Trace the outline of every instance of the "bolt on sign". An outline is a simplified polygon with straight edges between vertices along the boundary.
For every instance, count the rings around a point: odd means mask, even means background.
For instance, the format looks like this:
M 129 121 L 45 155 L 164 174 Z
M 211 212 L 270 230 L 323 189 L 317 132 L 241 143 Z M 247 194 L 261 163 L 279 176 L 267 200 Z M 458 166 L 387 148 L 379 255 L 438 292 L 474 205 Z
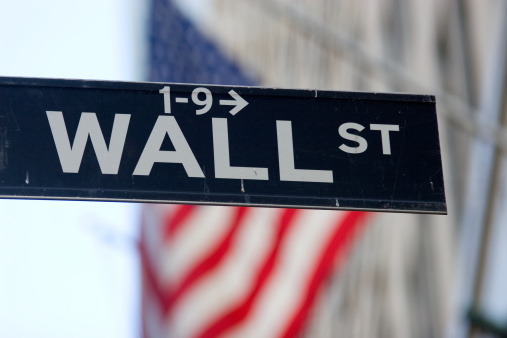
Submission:
M 446 214 L 446 206 L 437 121 L 435 97 L 426 95 L 392 94 L 281 89 L 191 84 L 113 82 L 76 80 L 15 78 L 2 77 L 0 81 L 0 198 L 58 199 L 179 203 L 415 212 Z

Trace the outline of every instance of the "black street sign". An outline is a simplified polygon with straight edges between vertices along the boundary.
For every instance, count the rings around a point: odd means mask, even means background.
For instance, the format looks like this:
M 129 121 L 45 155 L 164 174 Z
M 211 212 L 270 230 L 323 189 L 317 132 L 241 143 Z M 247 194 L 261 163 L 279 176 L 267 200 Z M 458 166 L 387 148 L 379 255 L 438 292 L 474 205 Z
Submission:
M 446 214 L 446 207 L 435 103 L 434 97 L 421 95 L 342 92 L 160 83 L 139 83 L 19 78 L 0 78 L 0 198 L 61 199 L 290 207 L 439 213 Z

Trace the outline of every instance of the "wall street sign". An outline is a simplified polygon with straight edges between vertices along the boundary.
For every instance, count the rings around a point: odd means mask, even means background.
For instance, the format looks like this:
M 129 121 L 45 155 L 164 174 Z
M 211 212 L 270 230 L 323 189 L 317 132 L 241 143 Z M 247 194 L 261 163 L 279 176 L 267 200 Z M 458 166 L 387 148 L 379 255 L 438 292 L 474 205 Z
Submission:
M 446 206 L 435 102 L 434 96 L 371 93 L 158 83 L 140 83 L 0 77 L 0 198 L 65 199 L 288 207 L 441 213 L 446 214 Z

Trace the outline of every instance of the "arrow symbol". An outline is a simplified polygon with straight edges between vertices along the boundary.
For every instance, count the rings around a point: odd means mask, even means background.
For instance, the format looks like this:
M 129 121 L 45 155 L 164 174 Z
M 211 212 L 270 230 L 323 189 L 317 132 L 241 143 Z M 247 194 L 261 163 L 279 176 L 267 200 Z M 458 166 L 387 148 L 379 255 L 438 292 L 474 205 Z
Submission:
M 230 94 L 233 99 L 234 100 L 219 100 L 219 104 L 222 105 L 230 105 L 235 106 L 234 108 L 230 110 L 230 114 L 234 115 L 238 113 L 241 110 L 248 105 L 248 102 L 245 100 L 238 94 L 233 90 L 230 90 L 228 93 Z

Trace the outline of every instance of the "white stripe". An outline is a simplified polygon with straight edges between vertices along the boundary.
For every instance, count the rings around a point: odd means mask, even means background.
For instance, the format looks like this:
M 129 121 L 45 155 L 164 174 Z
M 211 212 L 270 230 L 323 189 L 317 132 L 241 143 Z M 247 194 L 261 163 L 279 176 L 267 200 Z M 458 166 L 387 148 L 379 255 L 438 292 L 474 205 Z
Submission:
M 279 263 L 262 291 L 258 296 L 248 320 L 240 327 L 230 333 L 230 337 L 278 337 L 288 324 L 289 319 L 293 316 L 295 310 L 298 309 L 306 293 L 305 288 L 318 261 L 324 244 L 328 242 L 330 236 L 336 229 L 335 225 L 346 213 L 334 211 L 305 210 L 298 216 L 292 229 L 286 236 L 283 246 Z
M 250 289 L 260 265 L 265 259 L 266 252 L 265 248 L 270 246 L 274 236 L 275 227 L 272 225 L 281 211 L 277 209 L 268 209 L 256 208 L 251 210 L 240 228 L 236 238 L 223 261 L 212 273 L 201 280 L 187 297 L 183 298 L 176 308 L 173 317 L 167 322 L 173 337 L 191 337 L 208 325 L 243 298 Z
M 160 275 L 164 285 L 169 288 L 175 286 L 189 271 L 195 264 L 209 254 L 209 251 L 214 247 L 217 242 L 221 240 L 230 227 L 231 221 L 235 213 L 234 209 L 226 207 L 196 207 L 185 223 L 181 225 L 176 235 L 170 243 L 166 241 L 162 250 L 161 258 Z
M 174 205 L 167 205 L 147 204 L 143 206 L 142 214 L 143 222 L 141 229 L 143 233 L 143 248 L 145 251 L 146 257 L 151 269 L 153 270 L 154 274 L 158 275 L 162 260 L 161 259 L 161 251 L 163 247 L 164 220 L 174 212 Z

